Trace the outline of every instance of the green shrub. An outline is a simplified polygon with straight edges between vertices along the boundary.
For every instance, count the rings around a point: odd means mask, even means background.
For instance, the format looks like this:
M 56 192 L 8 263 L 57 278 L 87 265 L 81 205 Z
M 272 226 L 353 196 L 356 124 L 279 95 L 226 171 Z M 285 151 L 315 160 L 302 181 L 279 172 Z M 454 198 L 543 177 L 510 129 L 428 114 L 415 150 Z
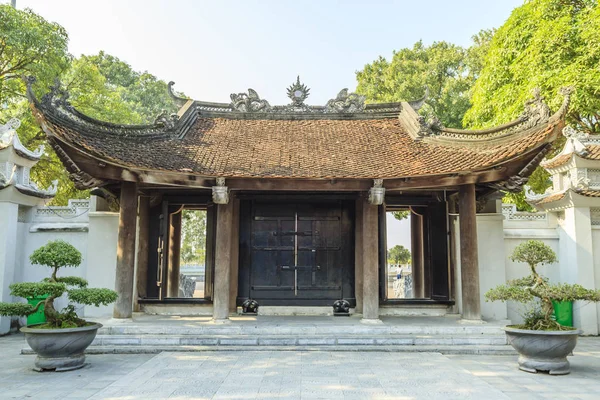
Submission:
M 81 304 L 94 306 L 107 305 L 116 301 L 118 296 L 116 292 L 108 289 L 100 288 L 87 288 L 88 283 L 85 279 L 75 276 L 57 277 L 57 271 L 63 267 L 78 267 L 81 262 L 81 253 L 72 245 L 62 240 L 54 240 L 34 251 L 30 257 L 31 263 L 52 267 L 52 275 L 41 282 L 31 282 L 15 283 L 10 285 L 11 295 L 26 298 L 49 296 L 34 306 L 24 303 L 0 303 L 0 316 L 26 316 L 36 312 L 40 306 L 44 304 L 44 312 L 47 322 L 43 328 L 69 328 L 81 326 L 86 326 L 86 322 L 77 316 L 74 305 L 70 304 L 61 311 L 57 311 L 54 306 L 54 300 L 66 293 L 70 301 Z
M 513 261 L 525 263 L 529 266 L 531 273 L 526 277 L 510 281 L 494 288 L 485 293 L 486 301 L 506 301 L 510 300 L 522 303 L 529 304 L 536 299 L 540 304 L 539 309 L 533 308 L 526 313 L 522 329 L 541 330 L 564 330 L 572 328 L 560 326 L 553 318 L 554 309 L 551 301 L 571 301 L 580 300 L 596 302 L 600 301 L 600 290 L 590 290 L 576 284 L 550 284 L 547 278 L 540 275 L 537 270 L 539 265 L 556 263 L 557 259 L 553 250 L 541 241 L 530 240 L 517 246 L 510 258 Z

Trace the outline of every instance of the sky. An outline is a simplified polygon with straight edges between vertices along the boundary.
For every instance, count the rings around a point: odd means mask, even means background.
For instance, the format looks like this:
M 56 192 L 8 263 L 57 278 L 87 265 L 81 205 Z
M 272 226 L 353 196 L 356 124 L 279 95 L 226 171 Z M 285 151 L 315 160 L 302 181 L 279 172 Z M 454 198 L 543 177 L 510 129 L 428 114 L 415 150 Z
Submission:
M 297 74 L 311 90 L 306 104 L 323 105 L 343 88 L 356 89 L 355 73 L 380 56 L 390 59 L 394 51 L 414 44 L 421 39 L 426 44 L 444 40 L 466 47 L 470 45 L 472 36 L 482 29 L 496 28 L 502 25 L 514 8 L 522 4 L 524 0 L 405 0 L 389 1 L 320 0 L 244 0 L 212 1 L 196 0 L 17 0 L 17 9 L 30 8 L 48 20 L 65 26 L 70 38 L 69 49 L 74 56 L 97 53 L 102 50 L 125 61 L 138 71 L 147 71 L 161 79 L 176 82 L 175 89 L 198 101 L 229 102 L 230 93 L 240 93 L 252 88 L 273 105 L 289 104 L 285 89 L 295 82 Z M 410 248 L 409 223 L 388 217 L 388 248 L 398 244 Z
M 17 0 L 17 9 L 30 8 L 47 19 L 65 26 L 70 38 L 69 49 L 73 55 L 94 54 L 102 50 L 127 62 L 136 70 L 149 72 L 166 81 L 176 81 L 175 88 L 192 98 L 205 101 L 228 102 L 230 93 L 240 93 L 252 88 L 273 105 L 290 103 L 285 89 L 294 83 L 297 75 L 311 90 L 307 104 L 323 105 L 343 88 L 356 89 L 355 72 L 380 56 L 391 58 L 394 50 L 411 46 L 420 39 L 426 44 L 442 40 L 468 47 L 472 36 L 482 29 L 498 27 L 508 18 L 512 9 L 522 4 L 523 0 L 439 0 L 401 1 L 307 0 L 299 1 L 277 0 L 210 1 L 196 0 L 50 0 Z

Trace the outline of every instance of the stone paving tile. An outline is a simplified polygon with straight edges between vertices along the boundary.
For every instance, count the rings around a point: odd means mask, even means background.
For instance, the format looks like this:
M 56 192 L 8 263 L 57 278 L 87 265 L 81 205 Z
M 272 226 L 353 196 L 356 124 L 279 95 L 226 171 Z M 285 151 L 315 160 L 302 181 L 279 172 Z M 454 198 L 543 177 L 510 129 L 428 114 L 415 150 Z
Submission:
M 0 399 L 76 399 L 131 400 L 175 399 L 180 400 L 203 399 L 249 400 L 253 399 L 288 400 L 329 399 L 359 400 L 370 399 L 384 400 L 521 399 L 573 399 L 588 400 L 600 398 L 600 338 L 582 338 L 571 360 L 572 375 L 558 377 L 541 374 L 529 374 L 517 370 L 515 356 L 445 356 L 434 353 L 320 352 L 297 351 L 283 352 L 228 351 L 204 353 L 163 353 L 156 355 L 88 355 L 88 364 L 81 370 L 59 373 L 38 373 L 31 370 L 35 356 L 20 356 L 19 351 L 24 345 L 23 337 L 18 334 L 0 338 L 0 353 L 4 356 L 0 376 Z

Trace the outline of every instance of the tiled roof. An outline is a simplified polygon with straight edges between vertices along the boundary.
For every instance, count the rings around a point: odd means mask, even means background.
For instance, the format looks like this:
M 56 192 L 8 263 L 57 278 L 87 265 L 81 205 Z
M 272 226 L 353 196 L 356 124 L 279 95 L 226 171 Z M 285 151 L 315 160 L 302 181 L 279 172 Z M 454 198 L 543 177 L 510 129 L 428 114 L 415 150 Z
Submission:
M 540 147 L 548 141 L 554 130 L 554 125 L 544 124 L 510 141 L 483 146 L 446 146 L 413 140 L 398 118 L 331 120 L 324 119 L 300 120 L 204 118 L 200 116 L 183 138 L 165 136 L 151 137 L 126 137 L 74 129 L 46 118 L 47 127 L 58 139 L 99 158 L 128 168 L 186 172 L 207 176 L 290 178 L 394 178 L 466 172 L 488 168 Z
M 546 204 L 561 200 L 566 196 L 566 192 L 561 192 L 557 193 L 551 194 L 545 197 L 538 201 L 534 202 L 534 204 L 539 205 Z
M 587 189 L 585 190 L 577 190 L 576 193 L 583 196 L 590 197 L 600 197 L 600 191 Z
M 565 164 L 569 162 L 572 156 L 572 152 L 571 154 L 564 154 L 542 163 L 543 167 L 545 168 L 549 168 L 549 169 L 558 167 Z
M 207 177 L 246 178 L 347 179 L 406 178 L 431 175 L 466 174 L 491 168 L 526 155 L 530 159 L 556 137 L 568 107 L 571 89 L 563 90 L 564 102 L 553 115 L 537 91 L 519 118 L 498 127 L 474 131 L 445 128 L 436 119 L 426 120 L 417 114 L 415 107 L 407 102 L 363 105 L 351 103 L 358 99 L 341 91 L 334 103 L 323 107 L 301 106 L 272 106 L 258 98 L 255 92 L 233 96 L 248 102 L 240 112 L 236 104 L 207 103 L 176 98 L 183 104 L 177 116 L 160 115 L 153 125 L 137 126 L 118 125 L 95 120 L 80 113 L 67 102 L 68 95 L 57 85 L 38 102 L 30 85 L 34 80 L 28 79 L 28 95 L 37 118 L 55 146 L 73 148 L 98 160 L 132 170 L 179 172 Z
M 574 153 L 568 153 L 556 157 L 546 162 L 542 163 L 542 166 L 549 169 L 556 168 L 566 164 L 570 161 Z M 585 148 L 588 153 L 583 153 L 577 154 L 578 157 L 589 160 L 600 160 L 600 145 L 588 144 Z

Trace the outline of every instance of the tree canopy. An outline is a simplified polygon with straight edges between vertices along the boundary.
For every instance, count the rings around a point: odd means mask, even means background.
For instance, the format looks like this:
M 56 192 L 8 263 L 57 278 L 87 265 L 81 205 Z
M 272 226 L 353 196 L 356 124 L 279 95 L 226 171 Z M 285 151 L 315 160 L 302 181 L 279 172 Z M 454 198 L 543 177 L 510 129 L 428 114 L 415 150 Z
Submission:
M 465 125 L 474 128 L 498 125 L 514 119 L 522 112 L 524 102 L 530 99 L 533 88 L 539 88 L 551 108 L 555 110 L 560 106 L 562 98 L 558 93 L 560 86 L 574 86 L 576 90 L 572 97 L 567 123 L 581 130 L 600 134 L 600 67 L 600 8 L 596 0 L 531 0 L 514 10 L 503 26 L 499 28 L 491 41 L 488 51 L 484 58 L 481 72 L 473 88 L 471 100 L 472 106 L 466 114 L 464 120 Z M 547 173 L 539 167 L 531 177 L 529 184 L 535 193 L 543 193 L 550 184 Z M 529 209 L 523 193 L 508 195 L 505 200 L 516 204 L 521 209 Z M 556 147 L 560 147 L 563 142 L 558 141 Z
M 38 79 L 34 89 L 38 97 L 49 90 L 49 86 L 58 78 L 69 92 L 71 103 L 80 111 L 94 118 L 115 123 L 134 124 L 151 123 L 161 111 L 173 112 L 177 109 L 167 94 L 167 84 L 148 72 L 137 72 L 127 63 L 101 51 L 97 54 L 74 58 L 67 52 L 68 36 L 64 28 L 57 24 L 48 22 L 30 10 L 18 10 L 6 5 L 0 5 L 0 123 L 14 117 L 19 118 L 22 123 L 18 133 L 21 140 L 26 147 L 33 148 L 45 142 L 46 138 L 34 119 L 25 96 L 25 86 L 20 77 L 24 75 L 33 75 Z M 66 171 L 50 147 L 46 151 L 41 160 L 31 171 L 31 179 L 41 187 L 47 187 L 55 179 L 59 180 L 58 192 L 51 204 L 66 204 L 69 198 L 86 198 L 89 192 L 76 190 Z
M 410 251 L 401 245 L 396 245 L 388 250 L 388 264 L 407 264 L 411 262 L 411 255 Z
M 469 98 L 471 89 L 479 74 L 488 45 L 493 34 L 493 30 L 483 30 L 473 37 L 473 45 L 467 49 L 444 41 L 436 42 L 427 47 L 421 40 L 411 48 L 406 48 L 394 51 L 391 61 L 380 57 L 357 72 L 357 92 L 366 96 L 368 102 L 386 102 L 415 100 L 423 96 L 427 87 L 430 93 L 421 111 L 425 116 L 436 115 L 445 126 L 458 128 L 462 127 L 462 118 L 470 106 Z

